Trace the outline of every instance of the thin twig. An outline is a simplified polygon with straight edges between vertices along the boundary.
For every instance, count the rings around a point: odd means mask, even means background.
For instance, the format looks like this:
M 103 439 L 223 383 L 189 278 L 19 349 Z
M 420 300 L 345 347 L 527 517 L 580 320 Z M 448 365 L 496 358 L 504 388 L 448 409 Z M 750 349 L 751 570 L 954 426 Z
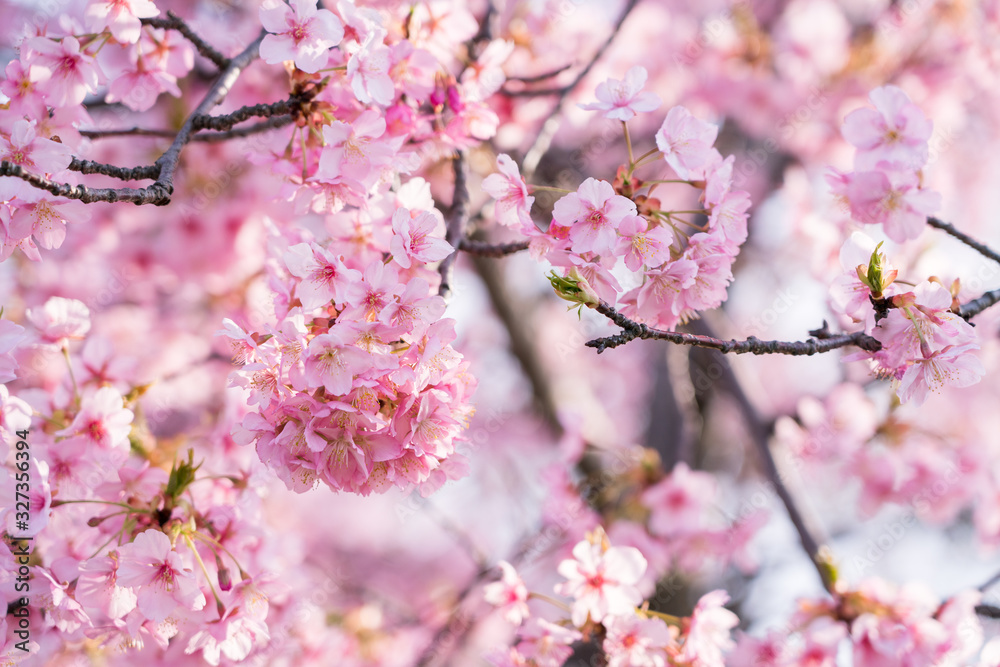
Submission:
M 820 339 L 812 338 L 805 341 L 764 341 L 752 336 L 745 340 L 725 340 L 708 336 L 687 333 L 657 330 L 635 322 L 626 317 L 602 300 L 596 310 L 624 329 L 621 334 L 588 341 L 586 345 L 597 349 L 598 353 L 624 344 L 635 339 L 665 340 L 673 343 L 714 349 L 724 353 L 750 353 L 758 355 L 769 354 L 783 354 L 795 356 L 809 356 L 852 345 L 873 353 L 881 349 L 881 342 L 863 332 L 827 336 Z
M 515 81 L 527 84 L 532 83 L 536 83 L 554 77 L 571 68 L 573 63 L 569 63 L 550 71 L 533 76 L 513 77 L 507 77 L 506 81 Z M 517 96 L 521 94 L 516 92 L 502 90 L 501 93 L 509 96 Z M 543 90 L 536 94 L 546 94 Z M 557 91 L 560 89 L 553 89 Z
M 451 296 L 454 273 L 454 264 L 457 258 L 459 245 L 465 234 L 465 229 L 469 220 L 470 200 L 468 185 L 469 169 L 464 151 L 459 151 L 452 161 L 454 172 L 454 184 L 453 197 L 448 216 L 446 232 L 446 240 L 455 250 L 449 255 L 443 259 L 439 267 L 441 278 L 438 294 L 448 300 Z
M 927 217 L 927 224 L 932 227 L 939 229 L 959 240 L 994 262 L 1000 263 L 1000 254 L 994 251 L 987 246 L 955 228 L 952 224 L 944 222 L 935 217 Z
M 32 185 L 58 196 L 79 200 L 85 203 L 127 201 L 137 204 L 167 205 L 173 192 L 173 176 L 177 166 L 182 148 L 189 142 L 198 122 L 201 127 L 213 127 L 211 123 L 197 119 L 208 114 L 210 110 L 224 99 L 241 73 L 259 54 L 259 46 L 266 32 L 261 30 L 260 35 L 237 56 L 228 61 L 228 65 L 212 85 L 203 100 L 187 118 L 169 147 L 152 166 L 142 168 L 145 174 L 157 173 L 155 183 L 143 188 L 89 188 L 83 185 L 76 186 L 65 183 L 58 183 L 26 171 L 21 166 L 0 160 L 0 176 L 12 176 L 20 178 Z M 113 173 L 109 165 L 90 164 L 96 168 L 106 169 L 95 173 Z
M 529 247 L 529 242 L 523 241 L 495 244 L 468 238 L 464 238 L 459 242 L 458 249 L 471 255 L 475 255 L 481 257 L 499 258 L 525 250 Z
M 561 121 L 560 116 L 564 108 L 569 93 L 585 78 L 613 41 L 618 34 L 624 22 L 637 4 L 639 0 L 629 0 L 619 18 L 605 42 L 601 45 L 587 64 L 577 75 L 574 79 L 565 86 L 553 89 L 552 93 L 559 96 L 556 104 L 544 122 L 535 140 L 526 153 L 522 165 L 521 172 L 525 179 L 530 181 L 543 155 L 547 152 L 556 131 Z
M 832 593 L 833 587 L 829 569 L 824 566 L 819 542 L 813 535 L 778 470 L 769 446 L 769 429 L 760 416 L 744 391 L 727 358 L 722 354 L 705 352 L 712 356 L 712 364 L 716 365 L 720 387 L 724 388 L 738 404 L 739 408 L 750 431 L 765 475 L 781 500 L 798 534 L 802 545 L 816 569 L 825 588 Z M 700 320 L 692 323 L 691 327 L 696 331 L 700 331 L 699 338 L 716 340 L 708 324 Z
M 193 32 L 186 22 L 171 11 L 167 11 L 167 19 L 159 18 L 147 18 L 141 19 L 141 23 L 154 28 L 169 29 L 175 30 L 182 34 L 188 41 L 192 43 L 201 55 L 210 60 L 221 70 L 227 69 L 231 61 L 224 56 Z
M 238 138 L 264 132 L 285 126 L 293 122 L 295 118 L 295 114 L 272 116 L 264 121 L 251 125 L 222 132 L 199 132 L 190 137 L 190 142 L 218 142 L 234 138 Z M 80 134 L 92 139 L 96 139 L 127 136 L 141 136 L 159 138 L 173 138 L 177 131 L 149 129 L 134 127 L 125 129 L 107 130 L 81 130 Z

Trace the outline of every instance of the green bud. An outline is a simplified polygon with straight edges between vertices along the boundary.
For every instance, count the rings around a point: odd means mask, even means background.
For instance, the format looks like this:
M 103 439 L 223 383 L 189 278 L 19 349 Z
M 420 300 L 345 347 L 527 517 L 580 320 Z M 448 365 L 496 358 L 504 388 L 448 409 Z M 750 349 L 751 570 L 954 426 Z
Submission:
M 575 304 L 577 308 L 585 305 L 590 308 L 595 308 L 600 302 L 600 298 L 586 279 L 576 269 L 572 268 L 567 276 L 559 276 L 554 270 L 547 276 L 558 297 Z

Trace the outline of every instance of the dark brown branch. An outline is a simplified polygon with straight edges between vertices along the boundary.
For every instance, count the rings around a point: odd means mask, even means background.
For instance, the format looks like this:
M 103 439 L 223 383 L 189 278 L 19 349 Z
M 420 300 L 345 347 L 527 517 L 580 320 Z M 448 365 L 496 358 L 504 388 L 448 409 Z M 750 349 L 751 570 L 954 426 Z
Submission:
M 958 314 L 965 319 L 968 320 L 990 307 L 1000 302 L 1000 289 L 984 293 L 979 297 L 962 305 Z
M 58 196 L 79 200 L 85 203 L 129 201 L 138 205 L 164 205 L 169 204 L 173 190 L 173 176 L 177 166 L 182 148 L 190 141 L 197 121 L 204 127 L 211 127 L 210 123 L 195 120 L 207 115 L 210 110 L 224 99 L 241 73 L 258 55 L 259 44 L 266 33 L 262 31 L 259 37 L 234 58 L 228 61 L 228 65 L 212 85 L 205 97 L 183 124 L 170 146 L 152 166 L 135 168 L 145 175 L 156 173 L 156 182 L 144 188 L 89 188 L 83 185 L 75 186 L 64 183 L 58 183 L 26 171 L 18 165 L 0 161 L 0 176 L 12 176 L 20 178 L 32 185 Z M 76 161 L 78 167 L 94 169 L 91 173 L 114 175 L 119 168 L 83 161 Z M 128 170 L 121 168 L 121 173 L 135 173 L 134 169 Z
M 978 615 L 993 619 L 1000 619 L 1000 608 L 992 605 L 982 604 L 974 606 L 974 612 Z
M 297 96 L 293 95 L 288 99 L 269 104 L 261 104 L 245 106 L 229 114 L 216 116 L 201 114 L 195 117 L 193 123 L 193 130 L 204 130 L 227 131 L 237 124 L 255 117 L 262 118 L 269 118 L 277 116 L 290 116 L 298 111 L 305 100 L 310 99 L 315 93 L 307 93 Z
M 155 28 L 176 30 L 195 46 L 199 53 L 212 62 L 221 70 L 227 69 L 231 61 L 216 50 L 192 31 L 185 21 L 168 10 L 166 19 L 160 18 L 145 18 L 140 20 L 142 24 Z
M 81 159 L 74 157 L 68 169 L 84 174 L 101 174 L 121 180 L 155 180 L 159 175 L 160 169 L 158 165 L 140 166 L 132 168 L 122 167 Z
M 724 340 L 708 336 L 678 332 L 661 331 L 633 321 L 618 312 L 605 302 L 601 301 L 596 310 L 624 329 L 621 334 L 588 341 L 586 345 L 597 349 L 598 353 L 624 344 L 635 339 L 665 340 L 673 343 L 714 349 L 724 353 L 745 354 L 783 354 L 795 356 L 809 356 L 848 346 L 856 346 L 867 351 L 874 352 L 881 349 L 881 343 L 863 332 L 825 336 L 819 339 L 811 338 L 805 341 L 766 341 L 753 337 L 743 340 Z
M 464 236 L 470 213 L 470 198 L 468 186 L 469 169 L 464 151 L 459 151 L 453 159 L 454 179 L 453 198 L 448 215 L 446 231 L 446 240 L 455 250 L 449 255 L 443 259 L 439 267 L 439 272 L 441 276 L 441 283 L 439 287 L 439 295 L 447 299 L 451 296 L 454 273 L 454 264 L 457 258 L 459 245 Z
M 949 223 L 947 223 L 935 217 L 927 217 L 927 225 L 941 230 L 952 236 L 994 262 L 1000 263 L 1000 254 L 994 251 L 984 244 L 976 240 L 962 232 Z
M 529 247 L 529 242 L 525 241 L 521 241 L 498 244 L 493 244 L 486 242 L 468 238 L 464 238 L 459 242 L 458 249 L 469 254 L 484 257 L 499 258 L 525 250 Z
M 825 588 L 832 593 L 833 587 L 830 570 L 824 563 L 819 542 L 812 534 L 803 516 L 784 482 L 775 462 L 769 446 L 769 428 L 762 419 L 744 391 L 727 358 L 723 354 L 704 352 L 712 357 L 711 362 L 717 368 L 719 386 L 731 396 L 737 403 L 751 434 L 765 476 L 772 485 L 784 505 L 800 539 L 802 545 L 816 569 Z M 701 339 L 717 340 L 709 326 L 704 321 L 695 321 L 690 326 Z
M 296 117 L 294 113 L 287 115 L 273 116 L 264 121 L 251 125 L 222 132 L 199 132 L 190 137 L 190 142 L 216 142 L 243 137 L 267 131 L 285 126 L 293 122 Z M 172 138 L 176 135 L 176 131 L 166 130 L 158 130 L 133 127 L 133 128 L 113 130 L 81 130 L 80 134 L 92 139 L 127 136 L 145 136 L 159 138 Z
M 639 0 L 629 0 L 605 42 L 601 45 L 584 68 L 577 75 L 574 79 L 565 86 L 553 89 L 553 93 L 559 96 L 556 104 L 542 125 L 541 129 L 532 145 L 526 153 L 522 165 L 522 174 L 526 180 L 530 180 L 542 157 L 548 150 L 560 122 L 559 117 L 564 108 L 568 94 L 583 80 L 606 51 L 620 31 L 623 24 Z
M 567 63 L 567 64 L 550 71 L 538 75 L 521 77 L 507 77 L 506 81 L 515 81 L 523 83 L 534 83 L 554 77 L 571 68 L 573 63 Z M 502 91 L 502 95 L 517 96 L 521 93 L 516 93 L 509 91 Z M 545 94 L 541 92 L 537 94 Z

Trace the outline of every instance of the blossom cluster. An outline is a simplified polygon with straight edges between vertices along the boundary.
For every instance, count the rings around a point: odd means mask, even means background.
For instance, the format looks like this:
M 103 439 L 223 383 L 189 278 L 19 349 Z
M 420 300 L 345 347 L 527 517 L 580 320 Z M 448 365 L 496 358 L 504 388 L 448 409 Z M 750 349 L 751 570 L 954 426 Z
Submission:
M 656 135 L 657 149 L 633 162 L 629 145 L 629 164 L 621 167 L 613 183 L 592 177 L 554 203 L 551 222 L 543 232 L 535 225 L 530 214 L 533 201 L 515 163 L 505 154 L 497 158 L 499 172 L 486 178 L 482 188 L 496 199 L 496 221 L 519 231 L 530 240 L 532 253 L 560 269 L 563 277 L 583 286 L 588 305 L 593 306 L 601 299 L 635 320 L 667 330 L 723 303 L 732 274 L 732 265 L 747 234 L 747 214 L 751 201 L 748 193 L 733 187 L 733 157 L 725 158 L 713 147 L 719 128 L 693 116 L 685 107 L 672 107 Z M 623 82 L 610 80 L 597 89 L 600 102 L 587 106 L 624 121 L 639 112 L 655 109 L 659 102 L 640 90 L 647 74 L 637 66 Z M 696 210 L 666 210 L 653 192 L 666 183 L 685 183 L 701 192 Z M 662 159 L 678 178 L 665 180 L 638 179 L 633 172 L 642 166 L 656 164 Z M 701 222 L 690 221 L 689 216 L 701 216 Z
M 149 388 L 139 382 L 134 369 L 105 336 L 91 332 L 91 311 L 79 301 L 55 297 L 28 311 L 29 330 L 2 319 L 7 382 L 18 379 L 19 397 L 0 385 L 0 455 L 0 522 L 6 535 L 31 538 L 30 608 L 34 659 L 52 663 L 89 651 L 88 645 L 119 651 L 165 650 L 172 645 L 215 666 L 222 660 L 239 661 L 268 644 L 269 584 L 261 579 L 267 560 L 259 494 L 241 474 L 209 475 L 193 460 L 193 450 L 177 456 L 169 471 L 152 463 L 159 454 L 142 412 L 140 397 Z M 0 540 L 0 603 L 11 604 L 23 594 L 14 587 L 19 565 L 12 552 L 13 543 Z M 26 477 L 13 475 L 14 441 L 28 441 L 31 462 Z M 26 527 L 15 519 L 15 491 L 27 490 L 30 518 Z M 5 660 L 24 656 L 8 646 Z M 57 371 L 62 356 L 65 369 Z
M 898 271 L 890 267 L 878 244 L 860 232 L 855 232 L 841 250 L 841 262 L 845 272 L 833 286 L 834 307 L 857 322 L 864 322 L 866 331 L 882 344 L 878 352 L 860 352 L 846 356 L 845 360 L 870 359 L 873 371 L 881 377 L 899 381 L 897 392 L 900 400 L 922 403 L 930 392 L 940 392 L 943 386 L 966 387 L 978 382 L 986 371 L 973 352 L 980 347 L 973 327 L 955 311 L 957 302 L 952 292 L 938 281 L 926 281 L 916 285 L 912 291 L 902 292 L 895 282 Z
M 867 224 L 881 224 L 887 236 L 894 241 L 901 242 L 916 238 L 924 230 L 926 218 L 941 209 L 941 195 L 923 186 L 921 171 L 929 159 L 929 143 L 933 124 L 899 87 L 888 85 L 873 90 L 868 97 L 876 109 L 857 109 L 846 116 L 842 129 L 843 137 L 856 148 L 853 172 L 841 173 L 835 170 L 827 177 L 835 194 L 845 202 L 854 220 Z
M 690 617 L 682 619 L 650 610 L 643 603 L 644 597 L 637 585 L 647 568 L 647 561 L 636 547 L 611 546 L 603 531 L 597 530 L 574 546 L 571 557 L 558 564 L 558 573 L 566 580 L 555 587 L 555 592 L 573 600 L 571 605 L 562 605 L 558 608 L 569 612 L 569 617 L 551 620 L 530 615 L 527 603 L 530 595 L 524 582 L 509 563 L 501 562 L 502 580 L 485 587 L 484 594 L 487 600 L 501 610 L 507 620 L 520 626 L 517 643 L 508 650 L 495 652 L 491 662 L 499 667 L 530 665 L 537 667 L 560 667 L 572 654 L 571 644 L 586 637 L 603 637 L 601 644 L 610 665 L 617 667 L 640 665 L 663 667 L 670 665 L 702 665 L 706 667 L 723 667 L 723 652 L 733 646 L 729 631 L 739 623 L 736 615 L 724 608 L 729 596 L 719 589 L 702 596 Z
M 419 484 L 424 494 L 465 473 L 465 460 L 454 448 L 472 410 L 469 400 L 476 384 L 460 354 L 450 345 L 455 338 L 454 320 L 442 319 L 445 301 L 432 290 L 441 277 L 427 266 L 453 251 L 443 238 L 443 222 L 436 210 L 409 210 L 392 195 L 386 205 L 395 208 L 388 218 L 372 221 L 373 234 L 361 248 L 333 239 L 324 244 L 313 241 L 288 244 L 271 265 L 271 287 L 285 298 L 275 301 L 276 323 L 251 334 L 229 319 L 221 333 L 229 338 L 240 366 L 232 380 L 249 391 L 248 403 L 258 408 L 246 415 L 234 437 L 243 444 L 254 443 L 261 458 L 291 488 L 304 492 L 320 481 L 331 488 L 366 495 L 396 486 L 410 489 Z M 275 232 L 274 248 L 288 240 Z M 416 192 L 414 180 L 408 190 Z

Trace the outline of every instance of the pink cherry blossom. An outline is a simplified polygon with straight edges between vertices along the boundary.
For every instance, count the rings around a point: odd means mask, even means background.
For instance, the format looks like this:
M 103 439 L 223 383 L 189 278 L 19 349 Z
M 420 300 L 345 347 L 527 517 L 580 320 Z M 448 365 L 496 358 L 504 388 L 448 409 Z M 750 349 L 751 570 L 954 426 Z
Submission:
M 17 378 L 18 363 L 12 354 L 15 349 L 25 338 L 25 328 L 7 319 L 0 319 L 0 383 L 5 383 Z
M 653 267 L 659 266 L 670 257 L 670 247 L 673 242 L 673 235 L 666 226 L 656 225 L 650 229 L 647 220 L 641 216 L 625 216 L 618 228 L 619 237 L 616 254 L 624 254 L 625 265 L 632 271 L 639 271 L 644 264 Z
M 431 213 L 424 211 L 411 211 L 401 208 L 394 213 L 392 219 L 393 236 L 390 243 L 390 250 L 395 261 L 402 267 L 408 269 L 414 261 L 425 263 L 441 260 L 454 252 L 454 248 L 443 238 L 443 223 Z
M 530 212 L 531 208 L 534 202 L 534 197 L 529 196 L 527 187 L 519 172 L 517 164 L 506 154 L 500 154 L 497 158 L 497 168 L 500 173 L 491 174 L 484 179 L 482 185 L 483 190 L 496 200 L 496 219 L 500 224 L 510 227 L 534 227 Z
M 309 342 L 305 360 L 305 378 L 311 382 L 325 387 L 327 391 L 334 395 L 346 395 L 351 389 L 354 378 L 369 366 L 370 354 L 354 346 L 346 330 L 342 327 L 335 327 L 325 334 L 318 335 Z
M 97 91 L 99 76 L 99 70 L 94 57 L 81 51 L 79 42 L 74 36 L 65 36 L 59 42 L 43 37 L 38 37 L 27 40 L 23 48 L 30 49 L 31 57 L 26 63 L 29 67 L 31 79 L 46 96 L 48 102 L 56 106 L 67 106 L 79 104 L 83 101 L 87 93 L 93 93 Z
M 674 636 L 664 621 L 659 618 L 643 618 L 635 613 L 616 616 L 609 616 L 604 621 L 607 632 L 602 646 L 608 657 L 608 667 L 664 667 L 668 665 L 666 648 L 674 643 Z
M 318 245 L 303 243 L 290 247 L 284 256 L 284 260 L 291 274 L 301 279 L 296 288 L 296 295 L 301 302 L 304 310 L 310 311 L 330 303 L 343 304 L 356 292 L 361 278 L 361 272 L 345 266 L 342 258 L 336 256 Z
M 843 137 L 858 149 L 855 163 L 858 170 L 869 170 L 882 161 L 903 164 L 912 170 L 917 170 L 926 163 L 928 156 L 928 141 L 931 136 L 933 125 L 918 106 L 912 103 L 906 93 L 897 86 L 887 85 L 872 90 L 869 97 L 876 110 L 864 108 L 853 111 L 846 116 L 842 129 Z
M 597 623 L 607 616 L 631 613 L 642 600 L 642 595 L 635 586 L 645 571 L 647 562 L 638 549 L 631 547 L 607 547 L 584 539 L 573 548 L 573 559 L 563 560 L 558 567 L 558 572 L 569 580 L 556 586 L 556 592 L 573 598 L 572 621 L 575 626 L 581 627 L 589 617 Z
M 104 449 L 123 448 L 127 450 L 129 446 L 128 436 L 131 430 L 133 412 L 123 406 L 123 397 L 114 387 L 101 387 L 91 394 L 82 398 L 80 410 L 68 427 L 55 433 L 59 436 L 80 436 L 96 446 Z
M 962 345 L 948 346 L 922 358 L 915 359 L 905 371 L 899 385 L 898 395 L 901 402 L 914 401 L 919 405 L 925 400 L 928 392 L 940 393 L 943 386 L 948 385 L 959 388 L 977 384 L 987 372 L 980 360 L 970 353 L 980 347 L 976 344 L 969 343 Z
M 91 314 L 87 306 L 78 300 L 59 297 L 50 297 L 41 308 L 33 308 L 28 310 L 27 314 L 28 320 L 38 329 L 43 341 L 54 343 L 59 343 L 68 339 L 82 339 L 89 332 L 91 325 Z
M 399 143 L 383 138 L 386 128 L 385 120 L 375 110 L 366 110 L 351 123 L 336 121 L 323 128 L 324 147 L 320 155 L 319 166 L 316 176 L 319 180 L 342 178 L 359 183 L 362 190 L 369 190 L 381 175 L 381 170 L 389 164 Z
M 683 106 L 675 106 L 668 113 L 656 136 L 657 147 L 662 151 L 667 164 L 683 179 L 693 178 L 710 163 L 715 154 L 713 147 L 719 127 L 696 118 Z
M 141 24 L 140 19 L 154 17 L 159 15 L 159 10 L 151 0 L 109 0 L 90 3 L 87 8 L 85 16 L 88 22 L 88 26 L 92 31 L 101 32 L 108 29 L 116 40 L 124 44 L 133 44 L 138 41 L 141 33 Z
M 692 615 L 682 647 L 677 659 L 706 667 L 724 667 L 723 653 L 734 646 L 729 633 L 739 622 L 738 617 L 723 606 L 730 598 L 724 590 L 716 590 L 702 596 L 698 602 Z
M 117 575 L 119 585 L 132 588 L 135 593 L 137 608 L 146 618 L 154 622 L 162 622 L 178 608 L 195 611 L 205 607 L 206 600 L 200 589 L 192 569 L 184 564 L 180 554 L 173 549 L 169 538 L 159 530 L 151 529 L 138 534 L 132 542 L 121 547 Z
M 591 252 L 598 254 L 612 254 L 617 240 L 617 229 L 622 220 L 627 216 L 636 214 L 636 206 L 633 201 L 616 193 L 610 183 L 592 178 L 588 178 L 579 186 L 578 190 L 563 197 L 557 201 L 553 210 L 553 220 L 556 224 L 570 228 L 569 235 L 575 253 Z
M 137 598 L 133 588 L 118 585 L 118 571 L 120 560 L 118 552 L 114 551 L 107 556 L 97 556 L 81 564 L 80 573 L 76 588 L 76 598 L 85 606 L 99 609 L 111 619 L 121 618 L 136 608 Z
M 374 40 L 379 33 L 372 33 L 361 49 L 353 54 L 347 64 L 347 76 L 357 100 L 363 104 L 375 103 L 384 106 L 390 105 L 395 97 L 395 87 L 389 75 L 390 61 L 390 50 Z
M 484 588 L 484 599 L 491 604 L 503 610 L 504 619 L 515 625 L 520 625 L 529 615 L 529 609 L 527 604 L 528 592 L 524 583 L 512 565 L 505 561 L 500 561 L 498 565 L 502 572 L 502 580 L 488 585 Z
M 646 69 L 640 66 L 634 66 L 627 71 L 624 80 L 608 79 L 597 86 L 596 93 L 599 102 L 578 105 L 583 109 L 599 111 L 603 111 L 605 118 L 614 120 L 627 121 L 635 117 L 637 113 L 654 111 L 660 106 L 661 100 L 656 94 L 642 90 L 648 75 Z
M 264 0 L 259 10 L 259 16 L 262 24 L 269 34 L 265 36 L 260 46 L 260 56 L 268 64 L 279 64 L 284 61 L 294 61 L 296 67 L 304 72 L 315 73 L 327 64 L 328 51 L 339 44 L 344 36 L 343 26 L 339 18 L 327 9 L 317 9 L 316 3 L 309 0 L 289 0 L 289 4 L 276 0 Z
M 854 174 L 847 191 L 852 215 L 856 220 L 868 224 L 881 224 L 887 236 L 894 241 L 901 242 L 916 238 L 924 229 L 927 217 L 938 211 L 941 205 L 941 194 L 919 187 L 919 177 L 914 173 L 898 169 L 899 164 L 878 163 L 879 170 Z
M 37 173 L 49 173 L 61 171 L 69 166 L 72 158 L 70 149 L 63 144 L 37 136 L 35 122 L 22 119 L 15 122 L 9 137 L 0 133 L 0 159 L 26 168 Z
M 643 503 L 652 510 L 648 524 L 653 534 L 666 536 L 696 531 L 703 527 L 705 514 L 716 495 L 716 487 L 715 480 L 710 474 L 698 471 L 693 471 L 683 462 L 679 462 L 668 476 L 658 483 L 645 491 L 642 496 Z

